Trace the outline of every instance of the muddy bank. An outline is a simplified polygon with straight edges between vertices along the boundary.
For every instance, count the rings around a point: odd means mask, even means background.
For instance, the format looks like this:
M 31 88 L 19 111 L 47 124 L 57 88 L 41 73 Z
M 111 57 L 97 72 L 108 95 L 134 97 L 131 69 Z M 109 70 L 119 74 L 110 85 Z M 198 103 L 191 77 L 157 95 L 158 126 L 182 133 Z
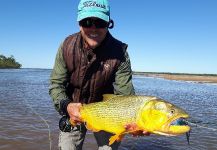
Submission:
M 165 79 L 173 80 L 190 81 L 201 83 L 217 83 L 217 75 L 201 74 L 202 75 L 198 74 L 180 74 L 164 73 L 140 73 L 136 72 L 138 73 L 134 73 L 134 75 L 142 75 L 148 77 L 164 78 Z

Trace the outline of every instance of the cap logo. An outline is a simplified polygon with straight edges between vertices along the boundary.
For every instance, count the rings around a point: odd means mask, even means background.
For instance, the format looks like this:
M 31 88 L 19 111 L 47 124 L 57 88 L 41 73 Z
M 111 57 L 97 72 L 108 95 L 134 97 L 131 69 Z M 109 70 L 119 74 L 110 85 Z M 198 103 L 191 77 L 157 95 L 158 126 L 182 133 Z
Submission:
M 110 9 L 108 0 L 80 0 L 80 2 L 78 6 L 78 12 L 77 12 L 78 14 L 77 21 L 80 21 L 86 18 L 93 17 L 95 17 L 103 20 L 107 22 L 109 22 L 110 18 Z
M 99 4 L 95 1 L 88 1 L 83 3 L 84 7 L 99 7 L 105 9 L 106 9 L 106 6 L 102 4 Z

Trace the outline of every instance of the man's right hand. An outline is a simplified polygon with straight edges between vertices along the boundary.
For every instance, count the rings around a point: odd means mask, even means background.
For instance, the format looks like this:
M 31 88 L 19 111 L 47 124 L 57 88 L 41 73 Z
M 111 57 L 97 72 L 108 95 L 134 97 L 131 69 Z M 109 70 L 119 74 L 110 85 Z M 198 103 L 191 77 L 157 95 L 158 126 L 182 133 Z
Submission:
M 82 104 L 80 103 L 69 103 L 67 107 L 67 111 L 69 115 L 70 119 L 73 123 L 78 124 L 82 122 L 81 116 L 80 113 L 80 109 L 82 106 Z

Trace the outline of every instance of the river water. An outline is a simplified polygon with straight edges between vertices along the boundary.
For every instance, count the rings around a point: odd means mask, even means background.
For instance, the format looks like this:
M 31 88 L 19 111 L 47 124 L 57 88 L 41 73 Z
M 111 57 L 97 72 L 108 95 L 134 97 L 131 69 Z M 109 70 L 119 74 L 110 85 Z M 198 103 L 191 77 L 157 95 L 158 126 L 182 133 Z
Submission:
M 0 150 L 50 150 L 50 145 L 53 150 L 57 149 L 58 141 L 58 122 L 60 117 L 53 107 L 53 103 L 48 94 L 49 78 L 51 70 L 43 69 L 20 69 L 0 70 Z M 217 132 L 215 128 L 217 128 L 217 85 L 193 83 L 178 81 L 173 81 L 161 79 L 150 78 L 139 76 L 134 76 L 133 81 L 137 94 L 158 96 L 179 106 L 186 110 L 190 114 L 191 118 L 190 120 L 200 126 L 204 126 L 212 129 L 210 129 L 193 126 L 190 138 L 190 145 L 187 144 L 185 135 L 174 137 L 159 136 L 155 135 L 140 137 L 133 137 L 130 135 L 125 136 L 119 150 L 187 150 L 217 150 Z M 97 149 L 95 140 L 91 132 L 88 132 L 85 141 L 83 149 L 86 150 L 93 150 Z

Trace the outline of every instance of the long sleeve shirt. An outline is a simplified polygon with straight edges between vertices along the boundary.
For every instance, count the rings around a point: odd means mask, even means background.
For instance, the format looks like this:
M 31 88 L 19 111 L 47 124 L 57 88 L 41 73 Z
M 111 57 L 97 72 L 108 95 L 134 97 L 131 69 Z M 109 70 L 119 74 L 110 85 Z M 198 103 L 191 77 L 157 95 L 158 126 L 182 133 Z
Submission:
M 50 78 L 50 84 L 49 93 L 54 103 L 55 107 L 59 112 L 60 106 L 60 101 L 64 99 L 68 99 L 66 86 L 70 79 L 70 74 L 66 66 L 63 55 L 62 44 L 61 44 L 58 50 L 56 57 L 55 62 Z M 127 51 L 125 53 L 125 57 L 124 61 L 121 62 L 115 74 L 115 81 L 113 84 L 114 90 L 114 94 L 127 95 L 131 95 L 135 94 L 134 89 L 132 82 L 132 73 L 130 61 Z

